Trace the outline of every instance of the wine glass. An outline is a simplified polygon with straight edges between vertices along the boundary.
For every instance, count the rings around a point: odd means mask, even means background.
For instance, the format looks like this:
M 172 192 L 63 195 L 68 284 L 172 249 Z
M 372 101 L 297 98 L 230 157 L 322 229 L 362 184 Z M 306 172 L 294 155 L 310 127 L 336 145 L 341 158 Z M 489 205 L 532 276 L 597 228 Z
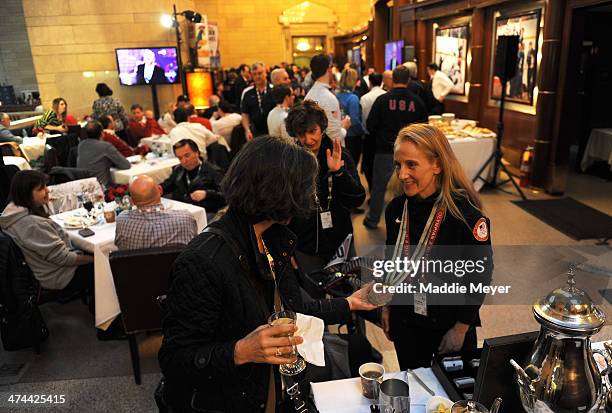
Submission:
M 304 371 L 306 367 L 306 363 L 305 362 L 298 353 L 292 339 L 290 339 L 293 349 L 291 354 L 297 357 L 294 362 L 280 365 L 279 370 L 282 375 L 289 376 L 294 376 Z M 271 326 L 286 324 L 296 324 L 297 319 L 297 315 L 295 312 L 288 310 L 282 310 L 273 313 L 268 319 L 268 324 Z M 288 333 L 281 336 L 293 338 L 293 333 Z
M 83 206 L 87 211 L 87 216 L 89 217 L 91 216 L 91 212 L 94 206 L 90 196 L 87 194 L 83 194 Z

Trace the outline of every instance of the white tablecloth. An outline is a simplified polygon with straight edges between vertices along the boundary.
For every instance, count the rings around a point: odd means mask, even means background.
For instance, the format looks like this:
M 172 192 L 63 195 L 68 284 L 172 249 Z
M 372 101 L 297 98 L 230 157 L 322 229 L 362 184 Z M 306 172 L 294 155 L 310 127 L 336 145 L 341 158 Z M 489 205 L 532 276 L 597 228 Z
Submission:
M 154 179 L 156 183 L 161 183 L 169 177 L 172 172 L 172 168 L 180 163 L 176 157 L 170 157 L 168 158 L 157 158 L 152 160 L 148 160 L 132 165 L 131 169 L 123 170 L 111 169 L 112 178 L 115 183 L 120 184 L 129 184 L 132 178 L 141 175 L 145 174 Z M 127 159 L 131 159 L 135 157 L 130 157 Z
M 461 138 L 450 140 L 449 143 L 459 161 L 463 167 L 468 179 L 473 180 L 480 169 L 489 158 L 491 154 L 495 152 L 496 139 L 492 138 L 473 138 Z M 481 177 L 488 180 L 492 169 L 491 164 L 482 172 Z M 479 191 L 485 183 L 479 178 L 474 184 L 475 188 Z
M 374 403 L 362 395 L 361 390 L 360 378 L 352 378 L 311 384 L 317 409 L 322 413 L 370 413 L 370 405 Z M 413 376 L 408 374 L 411 400 L 411 413 L 425 413 L 427 403 L 431 397 L 415 380 Z M 431 368 L 419 368 L 414 371 L 424 383 L 438 395 L 444 397 L 448 397 L 442 386 L 434 374 Z M 404 372 L 386 373 L 384 379 L 393 378 L 404 379 Z
M 605 160 L 610 166 L 611 171 L 612 169 L 612 129 L 593 129 L 589 137 L 581 163 L 581 168 L 583 172 L 592 164 L 599 160 Z
M 46 139 L 42 138 L 34 137 L 25 137 L 22 144 L 19 145 L 23 155 L 30 161 L 35 160 L 44 155 Z
M 12 165 L 16 166 L 21 170 L 30 170 L 31 168 L 27 160 L 21 157 L 9 156 L 3 156 L 3 160 L 5 165 Z
M 161 136 L 144 138 L 140 139 L 140 143 L 146 144 L 153 149 L 156 146 L 158 146 L 165 151 L 172 154 L 172 144 L 170 138 L 165 135 Z
M 95 288 L 95 325 L 100 328 L 106 329 L 120 312 L 119 302 L 116 293 L 108 256 L 110 252 L 117 249 L 114 243 L 116 224 L 103 222 L 89 228 L 96 232 L 93 236 L 84 238 L 79 235 L 77 230 L 67 230 L 71 241 L 75 247 L 94 255 Z M 204 208 L 168 199 L 162 198 L 162 203 L 167 207 L 174 209 L 183 209 L 189 211 L 194 217 L 197 223 L 198 233 L 207 225 L 206 212 Z M 71 215 L 71 211 L 51 216 L 53 220 L 62 225 L 64 216 Z

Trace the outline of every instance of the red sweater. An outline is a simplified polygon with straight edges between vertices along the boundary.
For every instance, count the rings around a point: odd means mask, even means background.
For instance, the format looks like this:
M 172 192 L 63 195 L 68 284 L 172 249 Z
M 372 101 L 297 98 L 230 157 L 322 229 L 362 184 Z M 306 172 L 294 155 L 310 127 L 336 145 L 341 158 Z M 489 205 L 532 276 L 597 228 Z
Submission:
M 134 146 L 137 145 L 140 139 L 154 135 L 164 135 L 165 133 L 156 120 L 147 118 L 146 122 L 145 124 L 132 120 L 129 121 L 128 129 L 128 133 L 130 141 Z
M 212 126 L 209 120 L 205 118 L 197 116 L 194 116 L 189 118 L 189 122 L 192 123 L 199 123 L 205 127 L 210 131 L 212 131 Z
M 110 143 L 125 157 L 134 155 L 133 149 L 124 141 L 120 138 L 114 134 L 109 133 L 105 131 L 103 133 L 102 140 Z

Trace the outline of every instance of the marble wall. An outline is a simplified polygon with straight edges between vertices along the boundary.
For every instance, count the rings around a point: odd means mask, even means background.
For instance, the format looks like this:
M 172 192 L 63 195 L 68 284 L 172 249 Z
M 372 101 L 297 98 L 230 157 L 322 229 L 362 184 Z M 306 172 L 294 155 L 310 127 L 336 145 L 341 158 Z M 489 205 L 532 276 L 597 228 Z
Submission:
M 179 11 L 188 9 L 195 10 L 208 16 L 209 21 L 219 23 L 221 64 L 226 68 L 260 60 L 272 65 L 291 58 L 287 38 L 291 33 L 279 23 L 279 17 L 285 9 L 303 3 L 299 0 L 270 0 L 264 1 L 222 0 L 23 0 L 23 7 L 35 72 L 43 104 L 47 108 L 53 98 L 61 96 L 67 100 L 70 114 L 80 117 L 90 112 L 92 103 L 96 96 L 94 89 L 97 82 L 107 82 L 127 108 L 136 101 L 146 107 L 151 107 L 152 103 L 149 86 L 119 86 L 114 48 L 125 47 L 172 46 L 176 44 L 173 30 L 162 27 L 159 21 L 162 13 L 170 13 L 175 2 Z M 327 7 L 337 18 L 333 24 L 336 31 L 350 31 L 354 26 L 366 23 L 370 15 L 370 0 L 337 0 L 333 3 L 316 5 Z M 180 85 L 165 85 L 157 88 L 161 110 L 181 92 Z M 188 60 L 183 47 L 184 61 Z M 326 21 L 318 24 L 325 27 Z

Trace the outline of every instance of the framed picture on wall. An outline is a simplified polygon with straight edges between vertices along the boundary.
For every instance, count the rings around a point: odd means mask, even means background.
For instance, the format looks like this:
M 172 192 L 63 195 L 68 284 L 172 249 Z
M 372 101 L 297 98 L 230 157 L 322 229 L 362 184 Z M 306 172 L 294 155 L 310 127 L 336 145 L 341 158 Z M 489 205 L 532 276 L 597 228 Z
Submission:
M 496 50 L 498 36 L 519 35 L 519 41 L 515 75 L 509 79 L 506 85 L 506 101 L 532 106 L 534 102 L 534 90 L 536 83 L 538 64 L 537 60 L 539 44 L 541 9 L 510 15 L 498 15 L 495 20 L 495 41 L 492 50 Z M 501 94 L 501 80 L 492 74 L 491 91 L 491 98 L 499 101 Z M 494 59 L 490 67 L 494 68 Z
M 461 95 L 465 95 L 465 86 L 467 74 L 467 60 L 469 36 L 469 24 L 462 24 L 462 25 L 447 27 L 437 27 L 435 30 L 434 53 L 434 61 L 445 74 L 453 81 L 454 86 L 450 93 Z

